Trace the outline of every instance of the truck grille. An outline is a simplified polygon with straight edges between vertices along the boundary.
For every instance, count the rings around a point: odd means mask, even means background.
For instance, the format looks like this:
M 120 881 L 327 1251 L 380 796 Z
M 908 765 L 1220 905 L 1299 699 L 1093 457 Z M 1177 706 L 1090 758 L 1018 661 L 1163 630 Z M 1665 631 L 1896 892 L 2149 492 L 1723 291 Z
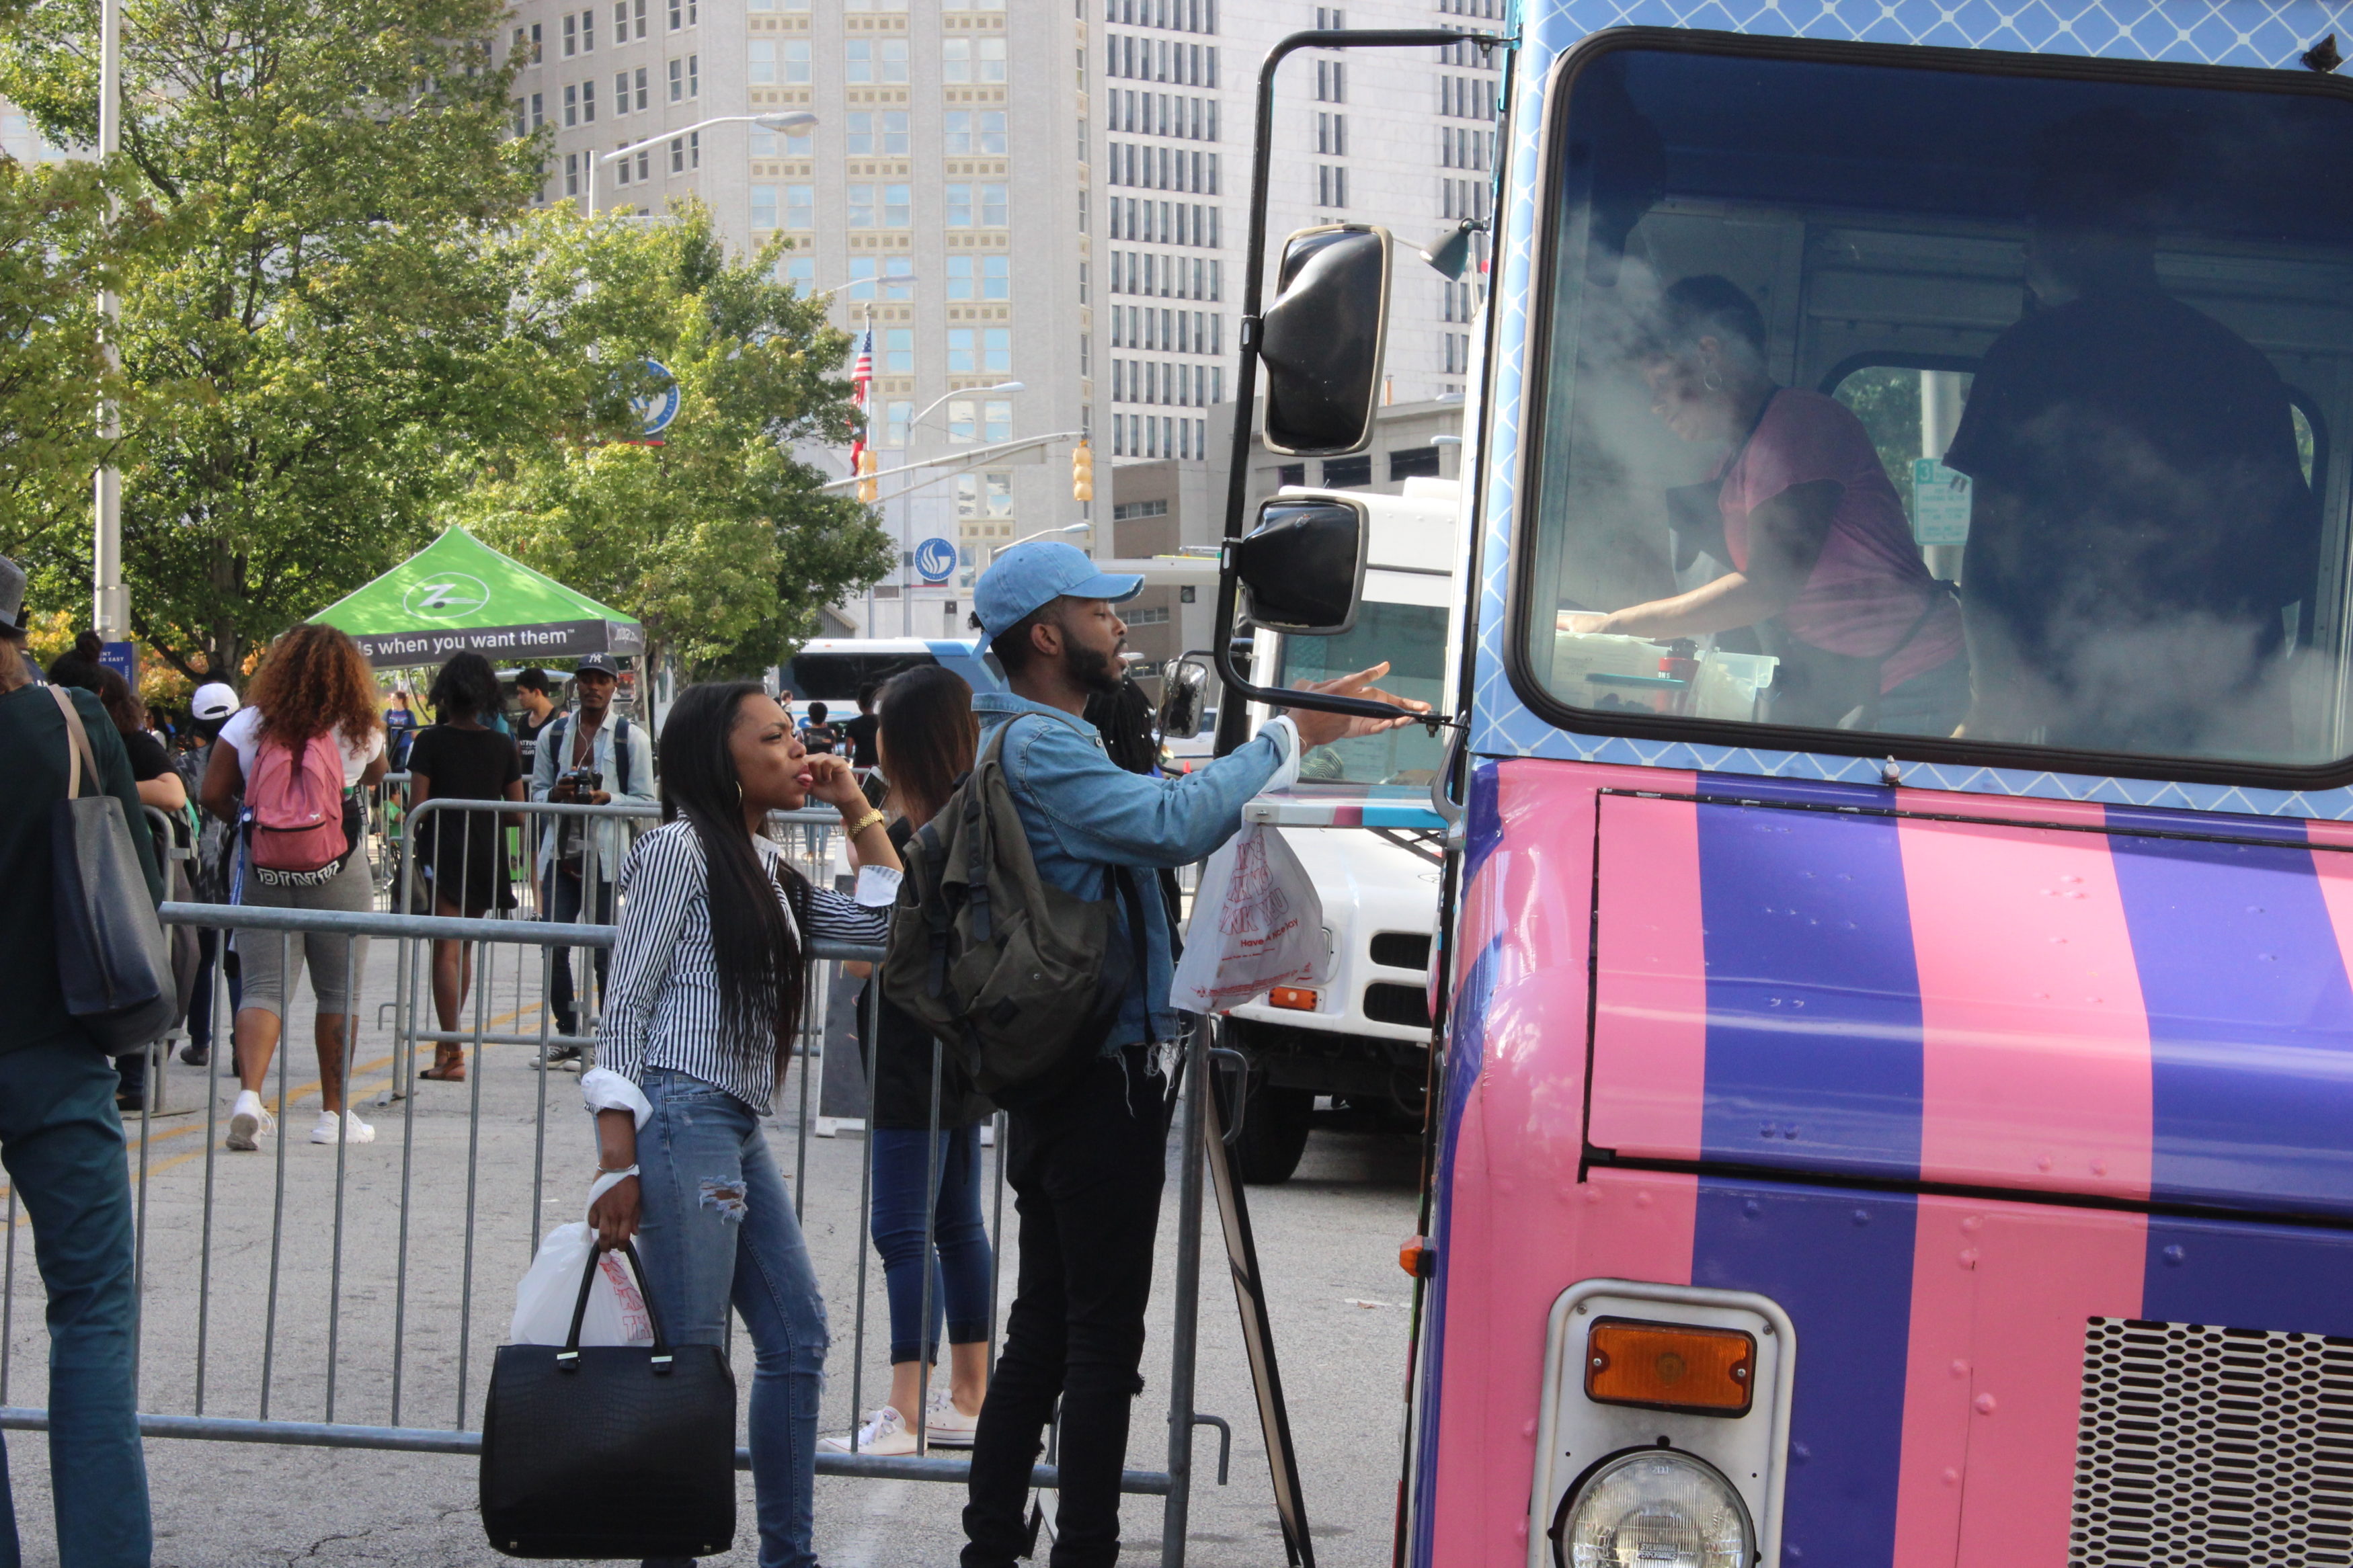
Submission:
M 2086 1329 L 2070 1568 L 2285 1568 L 2353 1563 L 2353 1340 L 2287 1332 L 2094 1317 Z

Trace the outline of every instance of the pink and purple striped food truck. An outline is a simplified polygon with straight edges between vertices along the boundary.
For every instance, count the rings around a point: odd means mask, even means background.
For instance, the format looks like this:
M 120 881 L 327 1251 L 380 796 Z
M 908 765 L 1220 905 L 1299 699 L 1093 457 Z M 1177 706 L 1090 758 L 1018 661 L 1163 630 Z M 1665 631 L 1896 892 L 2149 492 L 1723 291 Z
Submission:
M 1810 0 L 1803 5 L 1571 0 L 1488 22 L 1463 0 L 1460 28 L 1504 62 L 1493 214 L 1428 258 L 1485 269 L 1486 309 L 1467 387 L 1460 611 L 1430 796 L 1449 824 L 1421 1247 L 1398 1512 L 1398 1561 L 1445 1568 L 1936 1568 L 2353 1563 L 2353 94 L 2333 71 L 2343 6 L 2227 0 Z M 1362 444 L 1379 384 L 1383 321 L 1425 281 L 1377 226 L 1339 223 L 1292 236 L 1249 288 L 1238 447 L 1332 455 Z M 1245 517 L 1238 464 L 1219 612 L 1290 637 L 1348 631 L 1364 521 L 1345 497 L 1276 498 Z M 1430 35 L 1315 33 L 1277 51 L 1430 47 Z M 1226 657 L 1223 676 L 1254 700 L 1289 701 Z M 1272 108 L 1273 60 L 1261 88 L 1260 211 Z

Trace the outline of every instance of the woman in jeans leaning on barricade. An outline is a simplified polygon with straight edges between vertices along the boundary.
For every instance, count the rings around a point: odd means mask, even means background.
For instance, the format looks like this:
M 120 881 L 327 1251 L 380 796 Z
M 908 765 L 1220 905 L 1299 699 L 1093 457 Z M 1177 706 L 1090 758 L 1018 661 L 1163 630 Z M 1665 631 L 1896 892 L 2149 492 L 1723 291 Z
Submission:
M 341 856 L 315 871 L 273 872 L 266 851 L 257 856 L 250 822 L 242 826 L 233 901 L 249 907 L 364 912 L 373 909 L 373 878 L 364 846 L 364 807 L 352 793 L 385 773 L 385 736 L 373 672 L 353 639 L 335 627 L 306 623 L 274 642 L 257 673 L 246 704 L 221 730 L 200 791 L 205 808 L 226 821 L 255 815 L 261 793 L 255 785 L 263 763 L 282 764 L 290 754 L 297 771 L 312 742 L 328 737 L 339 760 L 343 808 Z M 288 958 L 306 962 L 316 1003 L 315 1035 L 323 1106 L 311 1134 L 312 1143 L 372 1142 L 375 1130 L 345 1109 L 344 1070 L 357 1012 L 353 989 L 365 979 L 366 939 L 322 931 L 289 935 L 270 929 L 242 929 L 234 935 L 243 984 L 233 1031 L 236 1068 L 241 1085 L 229 1119 L 228 1149 L 251 1152 L 276 1123 L 260 1098 L 293 989 Z
M 892 1373 L 889 1403 L 867 1415 L 856 1437 L 856 1451 L 889 1457 L 918 1452 L 917 1411 L 929 1446 L 970 1447 L 987 1384 L 991 1255 L 981 1208 L 979 1131 L 995 1109 L 974 1087 L 956 1052 L 943 1050 L 916 1020 L 884 999 L 878 1005 L 871 1080 L 872 1240 L 884 1263 L 890 1311 Z M 944 806 L 957 782 L 974 765 L 977 736 L 970 687 L 950 670 L 930 665 L 898 675 L 880 693 L 880 767 L 890 786 L 891 843 L 899 849 Z M 951 1377 L 933 1379 L 927 1402 L 921 1384 L 925 1365 L 935 1363 L 944 1317 L 950 1350 Z M 926 1184 L 937 1171 L 932 1247 L 925 1244 Z M 851 1439 L 829 1436 L 827 1447 L 848 1452 Z M 933 1105 L 934 1057 L 939 1068 L 937 1116 Z
M 788 1059 L 804 999 L 803 938 L 881 943 L 897 882 L 898 858 L 844 759 L 807 754 L 788 714 L 754 683 L 693 686 L 680 697 L 661 733 L 663 826 L 639 838 L 621 871 L 622 905 L 596 1067 L 581 1079 L 599 1139 L 599 1179 L 589 1217 L 606 1248 L 640 1236 L 648 1286 L 675 1342 L 723 1345 L 730 1300 L 744 1320 L 756 1356 L 748 1417 L 763 1568 L 812 1565 L 814 1448 L 828 1331 L 824 1306 L 784 1181 L 759 1130 Z M 804 880 L 760 830 L 769 811 L 799 809 L 813 796 L 838 808 L 862 868 L 857 900 Z

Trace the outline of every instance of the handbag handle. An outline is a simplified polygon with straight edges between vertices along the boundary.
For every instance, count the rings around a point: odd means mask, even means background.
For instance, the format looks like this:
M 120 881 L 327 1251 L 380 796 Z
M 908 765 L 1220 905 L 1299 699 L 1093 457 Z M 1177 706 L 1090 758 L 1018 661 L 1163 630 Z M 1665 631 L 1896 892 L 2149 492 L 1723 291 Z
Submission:
M 94 788 L 100 776 L 84 723 L 75 705 L 64 688 L 53 685 L 49 689 L 63 715 L 68 735 L 69 770 L 68 799 L 78 798 L 80 794 L 80 771 L 82 763 L 87 761 Z
M 644 1300 L 653 1335 L 651 1366 L 656 1375 L 666 1375 L 671 1371 L 672 1356 L 641 1262 L 631 1241 L 624 1241 L 618 1250 L 628 1258 Z M 558 1370 L 574 1373 L 578 1369 L 579 1342 L 591 1289 L 602 1258 L 602 1251 L 592 1248 L 584 1271 L 565 1343 L 555 1358 Z

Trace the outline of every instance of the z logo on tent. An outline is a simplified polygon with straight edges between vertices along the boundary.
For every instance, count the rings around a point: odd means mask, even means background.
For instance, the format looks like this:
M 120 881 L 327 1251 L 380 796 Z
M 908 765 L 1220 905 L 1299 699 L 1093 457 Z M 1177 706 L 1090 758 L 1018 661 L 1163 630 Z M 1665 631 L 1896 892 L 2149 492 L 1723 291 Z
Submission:
M 404 606 L 408 614 L 424 619 L 453 620 L 484 607 L 491 595 L 487 584 L 478 578 L 459 572 L 436 574 L 412 586 L 404 596 Z

